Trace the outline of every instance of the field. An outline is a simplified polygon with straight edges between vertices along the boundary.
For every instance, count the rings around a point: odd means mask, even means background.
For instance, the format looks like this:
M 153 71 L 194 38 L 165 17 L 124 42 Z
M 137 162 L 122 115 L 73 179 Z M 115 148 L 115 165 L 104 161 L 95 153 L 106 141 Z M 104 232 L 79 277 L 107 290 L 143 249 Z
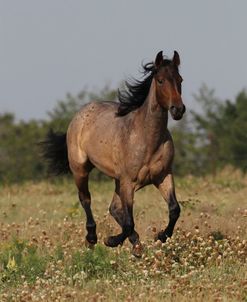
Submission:
M 185 178 L 176 178 L 176 191 L 182 210 L 181 215 L 173 236 L 167 243 L 154 242 L 155 232 L 165 227 L 168 218 L 167 207 L 156 188 L 148 187 L 136 193 L 135 200 L 135 217 L 136 227 L 145 246 L 143 257 L 138 259 L 131 255 L 131 246 L 127 240 L 122 247 L 111 249 L 103 246 L 103 240 L 107 235 L 116 233 L 120 230 L 107 211 L 113 194 L 113 183 L 109 181 L 91 183 L 92 205 L 97 224 L 99 242 L 93 251 L 84 245 L 85 225 L 85 217 L 77 199 L 76 189 L 72 181 L 66 180 L 55 182 L 51 181 L 36 183 L 31 182 L 20 185 L 2 186 L 0 190 L 0 224 L 0 301 L 180 301 L 247 301 L 247 177 L 229 168 L 215 176 L 202 178 L 189 176 Z

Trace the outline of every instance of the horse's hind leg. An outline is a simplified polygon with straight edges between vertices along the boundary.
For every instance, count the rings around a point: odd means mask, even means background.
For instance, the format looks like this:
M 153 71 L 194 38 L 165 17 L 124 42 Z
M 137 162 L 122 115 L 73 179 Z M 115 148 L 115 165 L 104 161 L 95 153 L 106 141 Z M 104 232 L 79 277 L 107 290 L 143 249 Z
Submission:
M 124 233 L 125 215 L 124 206 L 122 201 L 120 197 L 119 186 L 119 184 L 117 180 L 116 183 L 116 187 L 112 201 L 109 209 L 110 213 L 114 218 L 118 224 L 122 227 Z M 132 233 L 128 236 L 129 240 L 133 246 L 133 250 L 132 252 L 135 256 L 140 257 L 143 249 L 139 239 L 139 234 L 133 229 Z M 112 236 L 108 237 L 105 241 L 106 246 L 114 247 L 118 245 L 124 243 L 121 241 L 120 243 L 119 240 L 123 238 L 121 238 L 122 233 L 116 236 Z M 133 220 L 133 215 L 131 212 L 132 218 Z M 129 211 L 132 212 L 132 209 Z
M 96 225 L 91 209 L 91 196 L 88 187 L 88 174 L 83 175 L 85 176 L 73 176 L 75 177 L 75 181 L 78 189 L 78 193 L 80 202 L 85 211 L 86 215 L 86 225 L 87 233 L 86 238 L 87 242 L 89 245 L 93 245 L 97 243 L 96 226 Z
M 165 242 L 167 238 L 172 236 L 175 225 L 179 217 L 180 213 L 180 207 L 177 201 L 175 191 L 174 183 L 172 174 L 168 174 L 162 181 L 157 184 L 155 184 L 159 190 L 161 194 L 168 204 L 169 214 L 169 222 L 165 230 L 158 233 L 156 239 Z

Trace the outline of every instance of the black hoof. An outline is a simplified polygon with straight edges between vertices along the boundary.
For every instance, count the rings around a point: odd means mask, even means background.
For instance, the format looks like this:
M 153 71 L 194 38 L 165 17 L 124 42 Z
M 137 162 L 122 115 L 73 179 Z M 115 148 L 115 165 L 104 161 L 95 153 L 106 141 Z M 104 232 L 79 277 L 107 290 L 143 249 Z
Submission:
M 87 242 L 92 245 L 95 245 L 97 242 L 97 235 L 95 234 L 87 234 L 86 237 Z
M 116 236 L 110 236 L 104 240 L 104 244 L 109 247 L 117 247 L 118 245 L 122 245 L 123 243 L 123 242 L 119 236 L 118 235 Z
M 157 235 L 156 233 L 155 240 L 156 241 L 160 240 L 162 243 L 165 243 L 169 237 L 166 233 L 165 231 L 163 231 L 159 232 Z
M 90 243 L 86 238 L 85 243 L 86 248 L 92 249 L 93 250 L 95 246 L 95 244 L 94 243 Z

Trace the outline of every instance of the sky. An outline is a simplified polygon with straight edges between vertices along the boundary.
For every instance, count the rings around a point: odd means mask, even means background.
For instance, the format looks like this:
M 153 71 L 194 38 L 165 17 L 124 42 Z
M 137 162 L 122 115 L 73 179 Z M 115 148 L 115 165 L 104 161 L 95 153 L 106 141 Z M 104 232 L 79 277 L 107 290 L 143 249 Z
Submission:
M 183 78 L 183 100 L 189 110 L 198 106 L 193 97 L 204 82 L 210 88 L 214 88 L 216 96 L 223 100 L 228 99 L 233 100 L 241 90 L 247 88 L 247 40 L 246 36 L 247 24 L 247 0 L 189 0 L 183 1 L 151 0 L 97 0 L 0 0 L 0 114 L 13 111 L 18 119 L 28 120 L 33 118 L 42 119 L 47 116 L 47 111 L 52 110 L 58 100 L 65 99 L 67 92 L 76 95 L 83 89 L 100 90 L 106 85 L 116 89 L 127 76 L 138 77 L 141 64 L 155 59 L 156 54 L 161 50 L 171 58 L 175 49 L 179 52 L 181 60 L 180 72 Z

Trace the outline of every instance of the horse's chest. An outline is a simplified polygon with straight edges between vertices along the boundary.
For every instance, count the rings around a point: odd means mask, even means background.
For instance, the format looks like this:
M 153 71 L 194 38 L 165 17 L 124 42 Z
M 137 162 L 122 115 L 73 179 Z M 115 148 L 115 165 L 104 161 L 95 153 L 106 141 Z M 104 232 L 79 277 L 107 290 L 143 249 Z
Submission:
M 142 184 L 152 183 L 154 179 L 156 179 L 162 175 L 170 168 L 173 158 L 174 153 L 173 150 L 173 146 L 172 142 L 168 142 L 167 144 L 162 145 L 159 149 L 146 163 L 142 165 L 138 173 L 138 174 L 137 178 L 139 183 Z
M 140 170 L 137 177 L 138 181 L 140 184 L 144 184 L 151 183 L 153 179 L 154 179 L 160 175 L 162 174 L 165 169 L 164 161 L 162 157 L 150 163 L 143 166 Z

